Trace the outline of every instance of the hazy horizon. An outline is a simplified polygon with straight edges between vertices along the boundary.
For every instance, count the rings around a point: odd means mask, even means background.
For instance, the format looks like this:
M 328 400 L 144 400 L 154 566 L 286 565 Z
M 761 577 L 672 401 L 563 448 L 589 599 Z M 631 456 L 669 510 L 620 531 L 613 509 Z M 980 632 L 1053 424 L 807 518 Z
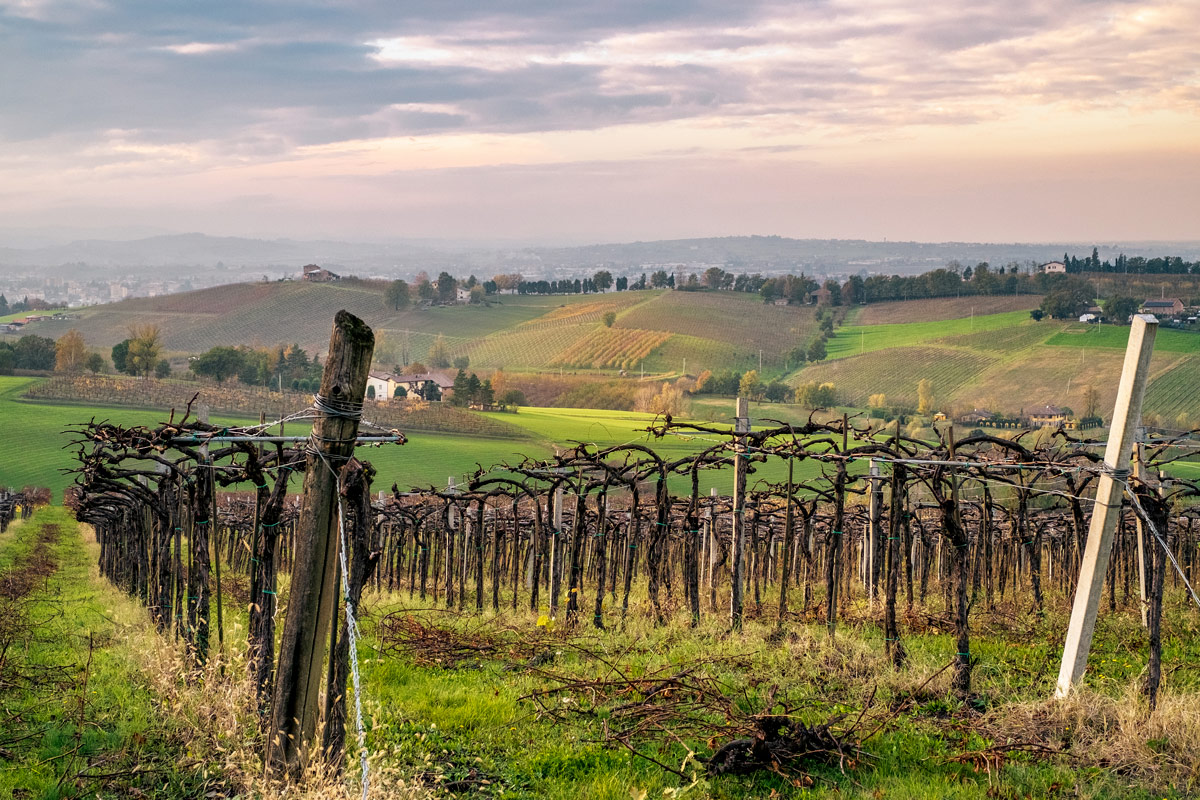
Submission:
M 578 4 L 546 11 L 540 3 L 370 3 L 342 6 L 242 3 L 180 9 L 156 3 L 107 4 L 72 0 L 0 0 L 0 69 L 13 78 L 0 84 L 0 215 L 31 241 L 53 229 L 182 232 L 266 238 L 570 245 L 755 234 L 800 238 L 954 242 L 1195 241 L 1195 187 L 1200 176 L 1200 57 L 1194 46 L 1200 7 L 1162 2 L 870 2 L 619 2 Z

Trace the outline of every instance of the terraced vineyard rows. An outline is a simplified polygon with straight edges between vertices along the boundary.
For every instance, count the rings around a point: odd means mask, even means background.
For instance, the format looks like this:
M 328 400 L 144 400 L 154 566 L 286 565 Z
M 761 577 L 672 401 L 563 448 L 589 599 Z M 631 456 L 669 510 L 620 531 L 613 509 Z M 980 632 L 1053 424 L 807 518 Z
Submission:
M 592 294 L 590 299 L 564 304 L 540 316 L 521 323 L 520 327 L 525 330 L 542 330 L 584 323 L 593 323 L 601 321 L 604 315 L 610 311 L 619 313 L 623 310 L 653 298 L 659 292 L 639 291 L 617 293 L 597 296 Z
M 917 383 L 924 378 L 932 381 L 936 397 L 945 401 L 995 363 L 996 359 L 986 355 L 935 347 L 906 347 L 854 356 L 807 367 L 791 380 L 793 384 L 812 381 L 831 382 L 836 386 L 840 403 L 865 407 L 871 394 L 885 393 L 889 404 L 914 407 L 917 403 Z
M 806 343 L 815 330 L 815 311 L 810 307 L 785 307 L 762 304 L 758 297 L 729 292 L 669 292 L 629 310 L 617 320 L 616 327 L 663 331 L 704 339 L 719 337 L 722 342 L 735 343 L 757 359 L 758 350 L 762 348 L 765 365 L 782 367 L 786 352 L 797 345 Z
M 657 347 L 670 338 L 671 334 L 663 331 L 652 331 L 624 328 L 606 328 L 602 327 L 593 331 L 564 350 L 549 363 L 553 366 L 629 369 L 634 368 Z
M 536 329 L 501 333 L 477 339 L 461 347 L 470 358 L 472 369 L 509 369 L 522 368 L 539 369 L 548 366 L 558 353 L 584 336 L 595 327 L 590 324 L 580 324 L 556 328 L 552 334 Z
M 1200 423 L 1200 406 L 1197 402 L 1197 392 L 1200 387 L 1200 357 L 1193 356 L 1179 360 L 1175 365 L 1152 380 L 1147 389 L 1143 408 L 1147 414 L 1156 414 L 1163 418 L 1162 424 L 1168 427 L 1180 427 L 1189 428 Z M 1184 417 L 1184 424 L 1180 426 L 1178 418 L 1181 413 Z
M 688 374 L 695 375 L 706 369 L 716 372 L 727 369 L 746 369 L 757 364 L 757 352 L 742 351 L 732 343 L 706 338 L 678 334 L 672 336 L 645 359 L 641 365 L 647 372 L 664 373 L 683 371 L 685 366 Z

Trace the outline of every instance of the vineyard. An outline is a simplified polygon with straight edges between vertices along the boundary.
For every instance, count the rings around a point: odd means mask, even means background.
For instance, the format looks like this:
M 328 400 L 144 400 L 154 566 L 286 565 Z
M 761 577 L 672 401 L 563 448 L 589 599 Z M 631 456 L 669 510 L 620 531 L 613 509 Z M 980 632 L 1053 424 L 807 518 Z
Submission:
M 419 730 L 457 719 L 433 746 L 456 752 L 493 720 L 528 713 L 526 736 L 577 737 L 631 753 L 636 781 L 666 790 L 701 781 L 712 790 L 787 794 L 810 778 L 897 789 L 876 765 L 893 741 L 967 730 L 939 767 L 892 754 L 893 763 L 929 782 L 965 781 L 983 796 L 992 768 L 1019 784 L 1022 773 L 1093 756 L 1105 741 L 1103 723 L 1054 716 L 1013 729 L 1031 695 L 1050 692 L 1060 616 L 1082 566 L 1084 509 L 1105 473 L 1096 466 L 1095 443 L 1052 437 L 1034 447 L 986 436 L 931 446 L 842 420 L 730 435 L 728 428 L 669 423 L 653 426 L 658 437 L 706 440 L 707 449 L 678 457 L 642 445 L 578 446 L 552 458 L 478 469 L 462 486 L 374 497 L 375 469 L 351 460 L 340 474 L 347 493 L 348 603 L 371 596 L 377 610 L 365 632 L 381 656 L 364 674 L 370 712 L 364 746 L 378 750 L 397 718 L 386 676 L 402 670 L 421 686 L 471 686 L 470 669 L 499 681 L 492 717 L 417 706 Z M 168 427 L 128 429 L 93 423 L 76 427 L 82 483 L 69 504 L 98 530 L 102 574 L 143 603 L 162 633 L 178 637 L 200 670 L 214 655 L 216 597 L 227 592 L 251 609 L 242 678 L 257 690 L 246 700 L 268 717 L 288 691 L 274 672 L 276 607 L 291 615 L 304 551 L 299 507 L 285 492 L 290 478 L 321 466 L 301 445 L 260 455 L 253 444 L 221 444 L 228 431 L 184 419 Z M 1176 483 L 1165 500 L 1154 485 L 1133 481 L 1108 576 L 1103 625 L 1130 636 L 1125 620 L 1137 618 L 1137 525 L 1153 526 L 1164 546 L 1148 546 L 1149 642 L 1130 651 L 1100 635 L 1088 692 L 1118 691 L 1142 671 L 1142 701 L 1172 714 L 1200 685 L 1189 673 L 1166 674 L 1163 664 L 1200 655 L 1186 637 L 1164 647 L 1162 625 L 1192 631 L 1197 619 L 1182 582 L 1200 579 L 1200 530 L 1186 504 L 1195 487 Z M 627 630 L 707 633 L 722 625 L 736 637 L 762 637 L 799 666 L 784 674 L 821 685 L 757 683 L 766 664 L 719 645 L 705 653 L 622 651 L 643 665 L 636 673 L 613 672 L 602 640 L 629 642 Z M 538 796 L 541 784 L 503 751 L 516 745 L 513 729 L 477 760 L 450 757 L 442 762 L 441 782 Z M 666 479 L 775 461 L 816 461 L 817 473 L 734 488 L 731 495 L 701 495 L 702 478 L 676 495 Z M 1200 779 L 1181 744 L 1121 753 L 1141 780 L 1183 782 Z M 345 645 L 334 645 L 337 691 L 324 700 L 324 716 L 338 721 L 332 754 L 355 754 Z M 220 495 L 212 518 L 207 473 L 226 483 L 260 482 L 257 493 Z M 150 484 L 130 497 L 105 462 Z M 1159 444 L 1146 459 L 1170 462 L 1190 439 Z M 146 451 L 168 452 L 169 473 L 138 467 Z M 771 756 L 736 747 L 736 740 L 757 735 L 772 744 Z M 402 771 L 420 764 L 422 747 L 393 753 Z M 848 469 L 858 458 L 887 469 L 875 480 Z M 814 741 L 849 758 L 839 766 L 811 750 Z M 844 650 L 876 679 L 869 695 Z M 511 621 L 535 618 L 534 636 L 513 631 Z M 222 469 L 192 474 L 187 465 L 208 460 Z M 843 643 L 840 663 L 822 639 Z M 1061 737 L 1064 723 L 1083 726 L 1068 740 Z M 1026 625 L 1013 620 L 1020 608 L 1035 614 Z M 556 791 L 580 792 L 579 775 Z M 177 620 L 164 609 L 185 608 Z
M 0 539 L 0 587 L 50 585 L 6 578 L 12 545 L 29 546 L 48 575 L 88 553 L 103 581 L 68 572 L 72 585 L 140 631 L 136 649 L 97 671 L 93 702 L 77 701 L 65 730 L 103 727 L 120 671 L 157 661 L 144 689 L 161 719 L 134 731 L 184 724 L 188 756 L 221 769 L 181 771 L 171 749 L 140 755 L 189 796 L 273 796 L 275 780 L 324 796 L 638 797 L 895 796 L 994 798 L 997 785 L 1020 796 L 1044 796 L 1052 783 L 1104 797 L 1187 796 L 1200 782 L 1198 702 L 1200 536 L 1194 459 L 1200 431 L 1166 432 L 1131 452 L 1061 430 L 999 437 L 941 429 L 924 441 L 906 436 L 900 425 L 832 414 L 751 425 L 739 400 L 737 424 L 688 422 L 639 414 L 533 409 L 509 421 L 491 413 L 478 420 L 572 443 L 489 461 L 485 440 L 473 440 L 478 460 L 460 479 L 414 487 L 404 465 L 431 453 L 381 419 L 384 407 L 359 403 L 370 360 L 369 328 L 339 313 L 320 393 L 265 424 L 199 421 L 188 402 L 155 427 L 75 414 L 64 455 L 74 461 L 65 505 L 96 537 L 89 551 L 60 510 L 37 509 Z M 44 757 L 26 744 L 46 688 L 31 687 L 0 737 L 0 760 L 36 766 L 15 787 L 64 783 L 129 796 L 146 785 L 119 736 L 94 745 L 88 758 Z M 977 372 L 995 359 L 958 349 L 926 348 L 905 362 Z M 61 638 L 81 664 L 120 642 Z M 120 388 L 49 381 L 51 393 L 117 397 Z M 1065 633 L 1092 617 L 1079 660 Z M 1130 442 L 1136 416 L 1112 434 Z M 1108 538 L 1098 564 L 1090 554 L 1100 535 Z M 862 365 L 872 354 L 822 366 Z M 141 381 L 148 398 L 169 390 Z
M 813 381 L 834 383 L 842 404 L 866 408 L 869 396 L 880 393 L 886 394 L 888 403 L 899 406 L 913 408 L 917 407 L 917 383 L 922 379 L 931 380 L 939 401 L 949 401 L 997 362 L 993 357 L 965 351 L 927 347 L 904 347 L 845 358 L 806 367 L 793 380 L 796 384 Z
M 694 341 L 711 341 L 719 343 L 718 347 L 733 347 L 737 349 L 746 368 L 756 364 L 761 348 L 765 364 L 777 369 L 783 367 L 785 353 L 799 344 L 805 344 L 816 329 L 814 308 L 764 305 L 758 297 L 729 292 L 668 292 L 626 311 L 617 320 L 617 327 L 661 331 L 689 337 Z M 695 357 L 703 362 L 703 350 Z
M 558 366 L 625 370 L 634 369 L 657 348 L 670 338 L 671 333 L 624 328 L 614 328 L 600 327 L 565 349 L 550 362 L 550 366 Z
M 963 318 L 1018 311 L 1027 311 L 1038 307 L 1043 299 L 1040 295 L 982 295 L 978 296 L 957 297 L 872 303 L 860 308 L 847 320 L 850 324 L 871 325 L 922 322 Z

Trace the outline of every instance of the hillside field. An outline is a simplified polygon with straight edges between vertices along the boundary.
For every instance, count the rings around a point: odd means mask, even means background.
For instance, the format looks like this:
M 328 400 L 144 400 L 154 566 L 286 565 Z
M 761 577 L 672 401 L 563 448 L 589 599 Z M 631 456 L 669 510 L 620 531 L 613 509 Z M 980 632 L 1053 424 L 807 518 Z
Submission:
M 126 338 L 135 323 L 159 327 L 166 352 L 178 369 L 186 368 L 186 358 L 221 344 L 269 347 L 297 342 L 311 354 L 323 354 L 328 341 L 330 319 L 343 308 L 365 320 L 377 333 L 379 364 L 387 369 L 407 361 L 426 361 L 431 344 L 441 335 L 450 357 L 467 356 L 474 369 L 539 370 L 570 368 L 616 373 L 620 368 L 678 373 L 686 359 L 688 371 L 757 368 L 760 362 L 776 374 L 786 369 L 783 353 L 810 337 L 814 324 L 813 308 L 764 306 L 756 295 L 654 290 L 554 296 L 494 295 L 486 306 L 435 306 L 397 311 L 388 308 L 379 290 L 359 284 L 316 284 L 286 281 L 229 285 L 155 298 L 137 298 L 78 311 L 78 319 L 37 323 L 28 332 L 57 339 L 70 328 L 79 330 L 89 345 L 106 355 L 111 347 Z M 634 350 L 600 358 L 604 342 L 631 335 Z M 617 316 L 612 330 L 604 329 L 603 317 L 610 312 Z

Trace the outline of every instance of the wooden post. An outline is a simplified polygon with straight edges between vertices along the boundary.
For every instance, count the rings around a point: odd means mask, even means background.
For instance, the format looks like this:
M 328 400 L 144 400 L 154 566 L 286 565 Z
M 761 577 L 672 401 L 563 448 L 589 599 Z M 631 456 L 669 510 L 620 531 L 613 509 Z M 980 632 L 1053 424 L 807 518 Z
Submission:
M 314 423 L 303 488 L 304 499 L 296 533 L 290 596 L 281 642 L 267 747 L 267 770 L 277 776 L 298 779 L 314 739 L 325 646 L 336 601 L 334 586 L 337 573 L 337 481 L 335 472 L 353 453 L 360 414 L 353 411 L 362 405 L 375 337 L 367 325 L 346 311 L 339 311 L 335 318 L 319 394 L 323 400 Z
M 871 488 L 869 508 L 868 542 L 864 548 L 865 564 L 865 577 L 869 599 L 873 604 L 876 599 L 879 570 L 878 556 L 880 549 L 881 518 L 883 501 L 882 477 L 877 459 L 870 459 L 869 480 Z
M 1132 323 L 1109 436 L 1104 458 L 1105 471 L 1099 478 L 1095 504 L 1082 561 L 1055 694 L 1059 698 L 1065 697 L 1084 674 L 1110 554 L 1113 534 L 1120 515 L 1125 476 L 1129 469 L 1133 439 L 1140 420 L 1141 409 L 1158 322 L 1152 315 L 1135 315 Z
M 1147 580 L 1146 549 L 1144 523 L 1139 515 L 1135 515 L 1137 555 L 1137 564 L 1141 620 L 1143 627 L 1147 627 L 1149 623 L 1149 607 L 1147 591 Z M 1136 430 L 1131 475 L 1136 478 L 1141 478 L 1144 467 L 1143 461 L 1144 457 L 1144 429 L 1140 425 Z
M 746 479 L 746 461 L 744 453 L 744 436 L 750 429 L 747 399 L 739 397 L 736 401 L 735 433 L 739 435 L 735 453 L 735 470 L 733 496 L 732 564 L 731 627 L 736 631 L 741 629 L 743 620 L 744 590 L 743 584 L 744 576 L 745 522 L 744 518 Z

